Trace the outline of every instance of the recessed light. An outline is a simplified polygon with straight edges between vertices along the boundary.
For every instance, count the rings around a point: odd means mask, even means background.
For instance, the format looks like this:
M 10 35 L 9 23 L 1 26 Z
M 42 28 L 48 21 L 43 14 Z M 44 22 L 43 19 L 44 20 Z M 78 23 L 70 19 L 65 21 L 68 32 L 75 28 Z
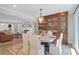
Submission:
M 16 5 L 13 5 L 13 7 L 16 7 Z

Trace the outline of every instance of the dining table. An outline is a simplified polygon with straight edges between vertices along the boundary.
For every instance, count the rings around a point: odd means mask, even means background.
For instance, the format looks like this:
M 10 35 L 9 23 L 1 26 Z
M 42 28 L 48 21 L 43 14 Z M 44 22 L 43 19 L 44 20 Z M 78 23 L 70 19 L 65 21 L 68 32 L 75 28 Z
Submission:
M 51 35 L 53 36 L 46 35 L 45 36 L 41 36 L 40 39 L 39 37 L 41 45 L 44 45 L 44 54 L 47 55 L 49 54 L 47 53 L 51 53 L 49 51 L 49 47 L 52 42 L 53 44 L 56 38 L 56 36 Z

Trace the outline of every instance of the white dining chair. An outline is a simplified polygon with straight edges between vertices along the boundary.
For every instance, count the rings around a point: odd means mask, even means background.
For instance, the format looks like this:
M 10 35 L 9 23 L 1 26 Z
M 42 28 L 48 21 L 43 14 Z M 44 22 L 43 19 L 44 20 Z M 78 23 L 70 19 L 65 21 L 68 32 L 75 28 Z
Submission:
M 49 47 L 49 53 L 54 55 L 58 55 L 58 49 L 59 39 L 56 39 L 56 45 L 55 43 L 53 44 L 51 43 Z
M 23 53 L 25 54 L 29 54 L 29 48 L 28 39 L 29 41 L 28 33 L 22 33 L 23 45 Z
M 51 36 L 53 33 L 50 29 L 48 32 L 47 30 L 47 34 Z
M 43 55 L 44 53 L 44 46 L 41 45 L 40 41 L 34 32 L 30 31 L 29 32 L 29 43 L 30 51 L 30 55 Z
M 62 45 L 63 33 L 61 33 L 59 37 L 56 41 L 56 44 L 50 44 L 49 52 L 52 54 L 57 55 L 61 55 L 62 53 L 62 49 L 61 45 Z
M 62 53 L 62 43 L 63 35 L 63 31 L 60 35 L 59 40 L 58 48 L 59 52 L 59 55 L 63 54 Z

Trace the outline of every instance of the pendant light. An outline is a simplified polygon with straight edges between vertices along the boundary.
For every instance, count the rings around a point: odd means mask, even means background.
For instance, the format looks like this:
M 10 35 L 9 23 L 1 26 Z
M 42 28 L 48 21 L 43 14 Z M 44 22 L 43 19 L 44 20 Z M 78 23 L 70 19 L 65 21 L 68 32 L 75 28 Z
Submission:
M 42 15 L 42 9 L 41 7 L 40 12 L 39 23 L 42 23 L 44 19 L 44 17 Z

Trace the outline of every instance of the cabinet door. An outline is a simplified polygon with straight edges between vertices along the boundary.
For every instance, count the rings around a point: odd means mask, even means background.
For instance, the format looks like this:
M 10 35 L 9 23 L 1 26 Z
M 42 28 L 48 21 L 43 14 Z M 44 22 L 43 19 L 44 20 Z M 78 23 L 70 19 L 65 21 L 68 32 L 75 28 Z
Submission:
M 67 17 L 65 16 L 60 16 L 60 32 L 63 31 L 64 33 L 64 34 L 62 42 L 63 44 L 67 44 Z
M 53 27 L 52 29 L 53 22 L 52 17 L 49 17 L 48 20 L 48 30 L 51 30 L 52 32 Z
M 53 34 L 57 36 L 58 34 L 58 16 L 54 16 L 53 19 Z

